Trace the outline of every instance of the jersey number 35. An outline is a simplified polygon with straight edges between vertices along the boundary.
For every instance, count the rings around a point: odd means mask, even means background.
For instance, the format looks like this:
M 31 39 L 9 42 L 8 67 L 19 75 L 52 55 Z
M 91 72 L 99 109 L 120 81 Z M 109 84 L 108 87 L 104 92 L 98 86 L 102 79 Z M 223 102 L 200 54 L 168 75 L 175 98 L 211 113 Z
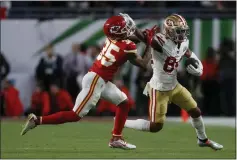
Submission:
M 114 44 L 109 41 L 106 41 L 105 45 L 99 55 L 97 56 L 97 60 L 101 60 L 101 63 L 102 65 L 107 67 L 112 65 L 116 60 L 114 55 L 111 54 L 112 51 L 119 52 L 119 50 L 120 48 Z

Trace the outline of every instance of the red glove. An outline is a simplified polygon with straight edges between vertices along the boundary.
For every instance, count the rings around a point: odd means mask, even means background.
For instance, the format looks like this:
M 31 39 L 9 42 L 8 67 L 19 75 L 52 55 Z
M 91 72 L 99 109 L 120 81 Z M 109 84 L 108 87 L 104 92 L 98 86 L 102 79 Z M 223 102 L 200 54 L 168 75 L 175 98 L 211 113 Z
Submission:
M 155 34 L 160 31 L 160 28 L 156 25 L 154 26 L 150 29 L 151 30 L 147 29 L 145 30 L 147 38 L 147 44 L 150 45 L 151 45 L 152 40 Z

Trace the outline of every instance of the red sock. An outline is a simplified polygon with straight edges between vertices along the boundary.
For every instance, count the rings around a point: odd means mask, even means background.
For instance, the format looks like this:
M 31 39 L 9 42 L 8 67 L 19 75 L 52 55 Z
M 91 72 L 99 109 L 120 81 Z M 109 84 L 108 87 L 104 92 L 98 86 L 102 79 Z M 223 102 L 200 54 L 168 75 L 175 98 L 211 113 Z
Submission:
M 39 124 L 60 124 L 70 122 L 76 122 L 80 120 L 81 118 L 73 111 L 60 111 L 62 112 L 58 112 L 47 116 L 44 116 L 40 117 L 40 121 Z
M 114 128 L 112 134 L 113 132 L 113 136 L 122 136 L 122 131 L 124 127 L 124 125 L 126 121 L 128 114 L 130 108 L 127 102 L 125 103 L 123 103 L 118 106 L 116 111 L 116 115 L 114 124 Z

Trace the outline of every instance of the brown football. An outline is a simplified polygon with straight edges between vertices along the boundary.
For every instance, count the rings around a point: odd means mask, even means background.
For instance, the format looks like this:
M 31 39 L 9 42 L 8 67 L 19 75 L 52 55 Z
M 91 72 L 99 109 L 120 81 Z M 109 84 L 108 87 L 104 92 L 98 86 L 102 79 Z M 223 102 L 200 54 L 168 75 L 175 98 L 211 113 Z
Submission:
M 192 58 L 188 58 L 185 62 L 185 67 L 187 67 L 190 63 L 193 67 L 194 65 L 194 68 L 198 68 L 198 65 L 199 63 L 196 59 Z

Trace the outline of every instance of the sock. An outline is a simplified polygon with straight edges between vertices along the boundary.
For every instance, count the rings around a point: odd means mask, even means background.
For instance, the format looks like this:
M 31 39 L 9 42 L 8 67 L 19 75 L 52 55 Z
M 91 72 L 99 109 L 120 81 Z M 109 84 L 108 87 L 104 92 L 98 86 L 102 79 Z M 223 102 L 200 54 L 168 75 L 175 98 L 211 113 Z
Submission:
M 192 121 L 191 122 L 193 127 L 195 128 L 197 136 L 200 140 L 206 140 L 207 138 L 207 136 L 205 132 L 205 128 L 204 123 L 201 115 L 200 117 L 196 118 L 192 118 Z
M 130 107 L 129 107 L 128 103 L 123 103 L 119 105 L 118 106 L 116 110 L 116 114 L 115 119 L 113 133 L 112 131 L 113 135 L 114 136 L 120 136 L 118 137 L 122 136 L 122 131 L 124 127 L 125 122 L 127 118 Z
M 138 119 L 136 120 L 126 120 L 125 125 L 125 127 L 130 128 L 137 130 L 146 131 L 150 131 L 150 121 L 149 121 L 142 119 Z
M 73 111 L 62 111 L 60 112 L 59 112 L 46 116 L 39 117 L 38 122 L 36 120 L 36 123 L 41 125 L 44 124 L 60 124 L 70 122 L 76 122 L 80 120 L 81 118 Z

